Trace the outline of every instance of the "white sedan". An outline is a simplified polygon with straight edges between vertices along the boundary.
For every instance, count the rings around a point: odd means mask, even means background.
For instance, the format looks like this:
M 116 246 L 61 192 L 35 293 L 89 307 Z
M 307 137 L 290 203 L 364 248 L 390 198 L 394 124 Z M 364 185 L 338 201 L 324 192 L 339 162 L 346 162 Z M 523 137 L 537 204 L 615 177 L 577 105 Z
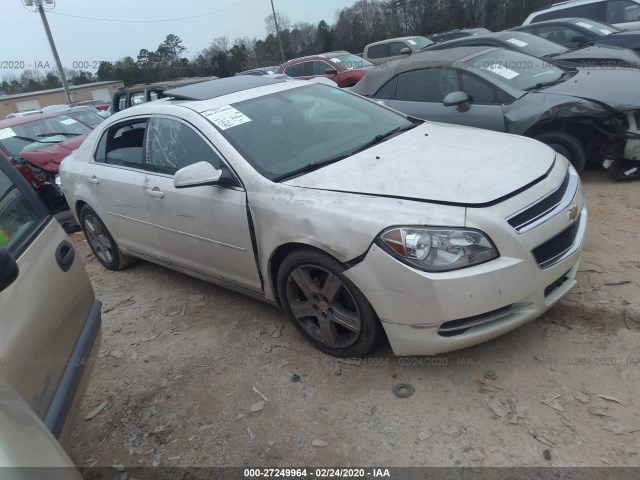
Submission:
M 574 286 L 588 216 L 578 176 L 564 157 L 535 140 L 476 129 L 421 121 L 340 89 L 329 86 L 251 76 L 242 76 L 191 85 L 164 92 L 170 97 L 120 112 L 99 125 L 76 152 L 62 162 L 60 172 L 67 199 L 99 261 L 110 270 L 122 269 L 139 257 L 280 306 L 301 334 L 319 349 L 337 356 L 363 356 L 386 335 L 396 355 L 433 354 L 462 348 L 496 337 L 540 316 Z

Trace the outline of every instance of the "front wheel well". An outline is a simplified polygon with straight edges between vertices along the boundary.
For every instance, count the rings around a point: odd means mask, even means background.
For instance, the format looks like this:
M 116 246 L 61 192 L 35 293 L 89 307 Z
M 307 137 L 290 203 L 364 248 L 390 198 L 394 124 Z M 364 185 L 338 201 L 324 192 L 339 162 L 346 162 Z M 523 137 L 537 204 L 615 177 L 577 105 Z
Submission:
M 82 209 L 87 203 L 83 201 L 77 201 L 75 207 L 76 216 L 80 221 L 80 213 Z
M 272 254 L 269 261 L 269 279 L 271 284 L 271 288 L 278 305 L 281 306 L 277 291 L 277 279 L 278 271 L 283 260 L 291 253 L 298 250 L 309 250 L 318 252 L 324 254 L 330 255 L 329 253 L 311 245 L 302 243 L 293 242 L 281 245 Z

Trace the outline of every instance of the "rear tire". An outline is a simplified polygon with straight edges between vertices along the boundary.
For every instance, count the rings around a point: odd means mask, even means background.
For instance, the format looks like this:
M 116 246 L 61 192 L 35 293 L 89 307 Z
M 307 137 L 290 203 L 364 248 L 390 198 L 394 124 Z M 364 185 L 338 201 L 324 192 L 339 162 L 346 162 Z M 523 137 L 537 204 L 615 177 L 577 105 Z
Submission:
M 555 131 L 543 133 L 537 136 L 536 139 L 546 144 L 567 158 L 579 174 L 583 172 L 586 162 L 586 153 L 584 148 L 578 139 L 572 135 L 563 132 Z
M 88 205 L 84 205 L 80 212 L 80 220 L 81 226 L 90 247 L 96 257 L 105 268 L 114 271 L 125 269 L 137 261 L 137 258 L 126 255 L 121 252 L 112 236 L 94 210 Z

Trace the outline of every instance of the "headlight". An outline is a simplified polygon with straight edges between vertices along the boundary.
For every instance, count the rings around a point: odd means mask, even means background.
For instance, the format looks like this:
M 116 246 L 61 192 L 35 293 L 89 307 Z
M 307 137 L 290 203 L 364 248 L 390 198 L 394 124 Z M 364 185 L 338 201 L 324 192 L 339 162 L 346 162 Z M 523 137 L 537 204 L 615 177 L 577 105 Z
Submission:
M 423 228 L 403 227 L 386 230 L 379 237 L 382 246 L 394 256 L 405 263 L 422 270 L 433 272 L 450 271 L 484 263 L 499 257 L 499 252 L 490 239 L 483 233 L 477 230 L 450 228 Z
M 59 175 L 55 175 L 55 177 L 54 182 L 57 189 L 61 192 L 65 191 L 64 190 L 61 179 Z

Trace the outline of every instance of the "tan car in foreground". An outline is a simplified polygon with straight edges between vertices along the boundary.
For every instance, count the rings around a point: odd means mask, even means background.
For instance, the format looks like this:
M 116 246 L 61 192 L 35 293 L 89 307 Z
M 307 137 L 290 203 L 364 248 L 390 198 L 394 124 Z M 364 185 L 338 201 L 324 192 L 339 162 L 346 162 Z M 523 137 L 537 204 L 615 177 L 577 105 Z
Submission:
M 68 439 L 73 421 L 85 391 L 99 347 L 101 336 L 100 302 L 96 301 L 90 282 L 83 265 L 68 237 L 15 168 L 3 160 L 0 164 L 0 466 L 58 466 L 71 463 L 53 437 L 64 446 Z M 16 469 L 12 478 L 22 478 Z

